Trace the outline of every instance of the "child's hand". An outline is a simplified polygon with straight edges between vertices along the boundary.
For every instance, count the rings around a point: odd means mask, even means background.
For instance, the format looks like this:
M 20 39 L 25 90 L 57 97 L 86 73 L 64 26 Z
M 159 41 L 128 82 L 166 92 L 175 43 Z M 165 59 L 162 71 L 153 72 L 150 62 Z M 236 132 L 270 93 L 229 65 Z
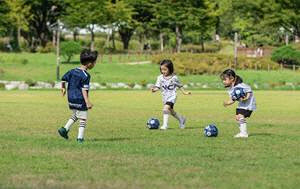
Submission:
M 62 97 L 63 95 L 64 97 L 66 93 L 66 89 L 65 88 L 61 88 Z
M 88 102 L 87 101 L 87 105 L 86 103 L 88 109 L 92 109 L 93 105 L 92 103 Z
M 159 89 L 155 87 L 152 87 L 151 89 L 151 93 L 152 91 L 153 93 L 157 91 Z
M 189 91 L 186 91 L 182 94 L 186 95 L 190 95 L 193 94 Z

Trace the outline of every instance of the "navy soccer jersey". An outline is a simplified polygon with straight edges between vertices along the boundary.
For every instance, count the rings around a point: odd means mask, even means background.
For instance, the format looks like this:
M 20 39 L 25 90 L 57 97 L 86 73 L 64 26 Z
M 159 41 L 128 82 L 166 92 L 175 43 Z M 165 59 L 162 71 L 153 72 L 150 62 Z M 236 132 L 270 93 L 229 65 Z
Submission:
M 75 109 L 83 111 L 87 111 L 87 107 L 82 93 L 82 90 L 87 90 L 88 92 L 89 88 L 90 76 L 86 71 L 79 68 L 76 68 L 69 71 L 62 77 L 62 81 L 64 81 L 68 83 L 68 88 L 67 88 L 69 107 L 71 109 Z

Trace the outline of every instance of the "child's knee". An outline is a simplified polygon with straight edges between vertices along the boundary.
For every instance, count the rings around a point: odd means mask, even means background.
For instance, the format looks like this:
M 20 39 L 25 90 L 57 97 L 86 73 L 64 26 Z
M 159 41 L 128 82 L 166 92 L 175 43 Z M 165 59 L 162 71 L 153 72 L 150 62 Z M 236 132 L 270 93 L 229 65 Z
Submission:
M 163 109 L 163 113 L 169 114 L 170 112 L 171 114 L 171 110 L 172 110 L 170 106 L 169 105 L 165 105 Z
M 240 124 L 246 123 L 246 119 L 243 115 L 239 114 L 237 115 L 236 116 L 236 121 Z

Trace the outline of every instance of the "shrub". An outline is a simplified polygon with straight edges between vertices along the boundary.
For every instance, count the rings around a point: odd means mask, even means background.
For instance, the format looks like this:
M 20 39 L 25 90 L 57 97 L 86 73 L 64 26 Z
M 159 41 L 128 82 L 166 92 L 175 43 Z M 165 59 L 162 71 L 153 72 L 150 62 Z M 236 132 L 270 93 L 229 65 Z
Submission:
M 192 75 L 203 74 L 218 74 L 222 72 L 226 68 L 234 67 L 234 60 L 233 56 L 228 55 L 214 54 L 206 54 L 180 53 L 175 54 L 160 54 L 152 56 L 152 62 L 157 64 L 163 59 L 167 58 L 172 60 L 174 64 L 175 68 L 177 74 L 183 75 L 194 74 Z M 258 69 L 263 70 L 274 69 L 278 69 L 281 67 L 276 63 L 267 58 L 256 58 L 238 57 L 238 64 L 236 69 Z
M 48 42 L 45 47 L 39 46 L 37 47 L 36 51 L 40 53 L 47 53 L 54 52 L 54 50 L 52 42 Z
M 68 63 L 69 63 L 72 57 L 76 54 L 80 53 L 81 51 L 81 47 L 79 43 L 74 41 L 65 41 L 67 42 L 62 42 L 61 45 L 61 55 L 65 58 Z
M 272 51 L 271 58 L 272 60 L 277 62 L 280 63 L 294 65 L 292 64 L 300 65 L 300 51 L 297 50 L 290 46 L 281 46 L 283 47 L 276 48 L 276 49 Z

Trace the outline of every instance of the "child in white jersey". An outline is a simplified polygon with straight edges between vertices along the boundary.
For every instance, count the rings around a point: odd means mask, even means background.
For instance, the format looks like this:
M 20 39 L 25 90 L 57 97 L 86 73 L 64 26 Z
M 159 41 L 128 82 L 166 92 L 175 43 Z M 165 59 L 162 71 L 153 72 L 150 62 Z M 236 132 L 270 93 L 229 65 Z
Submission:
M 237 121 L 239 125 L 240 133 L 237 134 L 233 137 L 238 138 L 247 138 L 248 136 L 246 118 L 251 116 L 252 112 L 257 109 L 256 108 L 256 101 L 250 86 L 244 84 L 242 79 L 237 75 L 235 73 L 232 69 L 227 69 L 222 73 L 220 77 L 222 80 L 225 87 L 228 88 L 228 91 L 230 98 L 229 100 L 224 102 L 224 106 L 226 107 L 233 104 L 237 101 L 239 102 L 238 106 L 236 110 L 236 121 Z
M 181 90 L 183 94 L 187 95 L 191 93 L 184 90 L 182 85 L 175 74 L 172 72 L 174 72 L 174 68 L 173 64 L 171 60 L 162 60 L 160 64 L 160 69 L 161 75 L 158 76 L 157 79 L 156 83 L 151 89 L 152 92 L 157 92 L 155 91 L 161 90 L 161 95 L 162 93 L 164 107 L 163 108 L 163 124 L 160 129 L 165 130 L 168 128 L 168 122 L 169 116 L 170 114 L 179 121 L 180 127 L 182 129 L 186 128 L 185 127 L 186 118 L 180 115 L 174 111 L 174 107 L 176 100 L 177 96 L 176 91 L 178 87 Z

